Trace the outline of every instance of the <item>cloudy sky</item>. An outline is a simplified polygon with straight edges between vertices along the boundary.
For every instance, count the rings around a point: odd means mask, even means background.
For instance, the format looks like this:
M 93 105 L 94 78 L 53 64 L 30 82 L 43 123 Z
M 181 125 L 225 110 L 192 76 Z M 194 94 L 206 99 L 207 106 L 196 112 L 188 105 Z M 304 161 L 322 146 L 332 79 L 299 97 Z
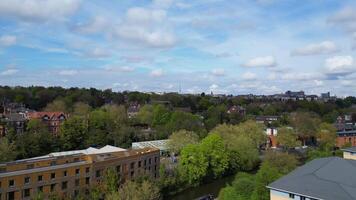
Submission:
M 356 94 L 356 1 L 350 0 L 196 0 L 71 0 L 0 0 L 0 85 L 37 85 L 50 86 L 111 88 L 116 91 L 130 90 L 151 91 L 181 91 L 185 93 L 194 93 L 207 92 L 235 94 L 269 94 L 282 92 L 286 90 L 304 90 L 308 93 L 317 93 L 329 91 L 340 96 Z

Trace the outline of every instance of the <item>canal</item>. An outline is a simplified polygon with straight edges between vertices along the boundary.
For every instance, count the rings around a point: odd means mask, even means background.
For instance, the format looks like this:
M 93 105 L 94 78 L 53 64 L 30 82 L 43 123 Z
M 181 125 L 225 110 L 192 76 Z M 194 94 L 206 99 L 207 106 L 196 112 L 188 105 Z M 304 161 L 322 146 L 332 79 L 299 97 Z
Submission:
M 205 195 L 210 194 L 214 195 L 214 198 L 218 196 L 220 190 L 228 184 L 231 184 L 234 179 L 235 175 L 231 175 L 218 180 L 213 181 L 213 182 L 198 186 L 199 187 L 189 188 L 175 195 L 171 196 L 165 198 L 165 200 L 192 200 Z

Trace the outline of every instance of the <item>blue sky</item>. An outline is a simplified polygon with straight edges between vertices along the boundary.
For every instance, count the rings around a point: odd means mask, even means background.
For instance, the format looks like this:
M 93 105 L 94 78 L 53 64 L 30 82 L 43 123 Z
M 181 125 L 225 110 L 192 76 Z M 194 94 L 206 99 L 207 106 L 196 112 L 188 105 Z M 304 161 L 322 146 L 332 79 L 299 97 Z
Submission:
M 183 93 L 193 93 L 208 92 L 232 94 L 269 94 L 278 93 L 288 90 L 304 90 L 308 93 L 319 93 L 329 91 L 339 96 L 356 95 L 356 2 L 352 0 L 238 0 L 231 1 L 215 0 L 118 0 L 0 0 L 0 85 L 23 86 L 33 85 L 74 87 L 94 87 L 102 89 L 111 88 L 116 91 L 130 90 L 149 91 L 178 91 L 180 86 Z

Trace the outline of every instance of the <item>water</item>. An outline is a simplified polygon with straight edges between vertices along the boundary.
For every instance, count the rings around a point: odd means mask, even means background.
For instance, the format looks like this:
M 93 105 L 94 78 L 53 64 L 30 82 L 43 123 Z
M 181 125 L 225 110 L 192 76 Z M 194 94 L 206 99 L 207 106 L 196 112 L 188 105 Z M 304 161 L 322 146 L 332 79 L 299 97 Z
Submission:
M 205 195 L 210 194 L 214 195 L 214 198 L 218 196 L 220 190 L 228 184 L 229 184 L 233 181 L 235 176 L 231 175 L 218 180 L 216 180 L 210 183 L 198 186 L 199 187 L 189 188 L 175 195 L 165 198 L 165 200 L 192 200 Z

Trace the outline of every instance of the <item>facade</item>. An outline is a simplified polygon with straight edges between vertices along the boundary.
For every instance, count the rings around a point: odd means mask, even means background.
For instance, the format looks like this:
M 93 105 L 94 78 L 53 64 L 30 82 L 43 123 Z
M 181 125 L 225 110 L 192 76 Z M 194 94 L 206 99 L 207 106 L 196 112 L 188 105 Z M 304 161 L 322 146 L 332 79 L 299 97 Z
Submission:
M 148 148 L 133 150 L 128 150 L 110 146 L 106 146 L 100 149 L 90 148 L 83 150 L 53 153 L 44 156 L 0 164 L 0 200 L 32 199 L 38 193 L 43 193 L 47 199 L 51 194 L 56 194 L 65 199 L 78 195 L 79 193 L 88 194 L 89 188 L 101 182 L 107 169 L 112 168 L 117 172 L 122 182 L 133 178 L 141 174 L 147 174 L 153 177 L 158 177 L 160 159 L 159 150 L 152 148 Z
M 352 147 L 348 148 L 342 149 L 343 153 L 343 157 L 346 159 L 349 159 L 356 160 L 356 147 Z
M 339 116 L 334 124 L 337 130 L 337 139 L 336 146 L 340 148 L 346 145 L 356 146 L 356 125 L 354 121 L 353 123 L 352 116 L 353 115 L 341 115 L 343 116 Z
M 61 124 L 66 120 L 67 116 L 65 113 L 61 112 L 29 112 L 31 113 L 27 113 L 26 116 L 28 120 L 35 119 L 42 121 L 48 128 L 49 132 L 50 132 L 55 135 L 58 135 L 60 128 Z
M 278 132 L 276 128 L 266 128 L 265 132 L 268 138 L 267 143 L 267 148 L 276 148 L 278 144 L 277 143 L 277 137 L 276 139 Z
M 24 114 L 20 113 L 10 113 L 2 115 L 2 116 L 0 120 L 0 133 L 3 133 L 1 135 L 6 135 L 6 132 L 10 129 L 12 129 L 16 132 L 14 133 L 20 134 L 24 132 L 26 127 L 26 118 Z
M 257 124 L 258 123 L 266 124 L 267 125 L 272 123 L 278 121 L 280 117 L 278 116 L 256 116 L 255 121 L 256 119 Z
M 245 116 L 246 114 L 246 109 L 244 107 L 240 106 L 237 106 L 235 105 L 231 107 L 227 110 L 227 114 L 232 114 L 236 113 L 242 115 L 240 116 Z
M 132 118 L 136 117 L 141 107 L 139 103 L 135 102 L 136 103 L 131 103 L 127 109 L 127 112 L 128 118 Z
M 346 159 L 335 157 L 324 158 L 316 159 L 300 167 L 283 177 L 268 185 L 267 188 L 270 189 L 270 200 L 289 200 L 293 199 L 302 200 L 356 200 L 356 160 Z

